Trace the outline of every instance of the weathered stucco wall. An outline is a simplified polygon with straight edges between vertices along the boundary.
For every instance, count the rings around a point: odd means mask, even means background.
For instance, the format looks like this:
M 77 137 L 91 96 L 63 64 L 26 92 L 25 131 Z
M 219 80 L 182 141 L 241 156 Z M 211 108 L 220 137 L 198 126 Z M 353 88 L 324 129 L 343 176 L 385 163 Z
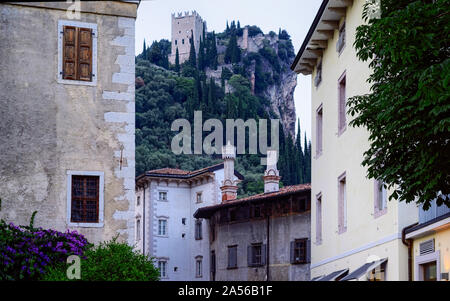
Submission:
M 61 230 L 67 229 L 67 170 L 104 172 L 104 226 L 100 228 L 72 228 L 86 235 L 91 242 L 97 243 L 119 234 L 121 240 L 134 244 L 134 199 L 135 155 L 134 132 L 135 127 L 134 110 L 134 18 L 84 13 L 78 21 L 97 24 L 98 30 L 97 77 L 97 86 L 71 85 L 58 83 L 58 20 L 67 20 L 66 11 L 8 4 L 1 4 L 0 9 L 0 84 L 0 196 L 2 203 L 0 218 L 19 224 L 28 224 L 33 211 L 38 211 L 35 221 L 36 226 Z M 123 149 L 123 163 L 120 169 L 121 146 Z M 137 9 L 135 4 L 123 3 L 128 9 L 130 5 Z
M 211 251 L 215 250 L 216 258 L 216 281 L 262 281 L 266 280 L 266 266 L 254 267 L 248 267 L 247 258 L 247 247 L 253 243 L 258 243 L 267 244 L 267 220 L 265 219 L 247 221 L 223 224 L 217 226 L 215 241 L 211 243 Z M 269 270 L 269 277 L 271 281 L 310 281 L 309 264 L 290 264 L 290 242 L 296 239 L 306 238 L 310 239 L 310 211 L 303 213 L 271 218 L 269 224 L 269 255 L 270 259 Z M 228 246 L 237 245 L 237 269 L 228 269 Z

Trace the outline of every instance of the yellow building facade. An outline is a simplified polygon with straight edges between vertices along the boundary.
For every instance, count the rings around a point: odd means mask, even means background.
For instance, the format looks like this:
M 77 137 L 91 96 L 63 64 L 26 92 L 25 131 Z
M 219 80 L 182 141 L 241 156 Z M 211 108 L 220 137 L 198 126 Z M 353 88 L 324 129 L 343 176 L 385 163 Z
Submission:
M 366 81 L 370 74 L 369 63 L 360 61 L 353 46 L 357 27 L 363 23 L 362 14 L 365 0 L 324 0 L 291 68 L 296 72 L 311 76 L 312 90 L 311 104 L 312 124 L 312 190 L 311 235 L 312 239 L 311 278 L 317 280 L 408 280 L 408 247 L 402 241 L 402 229 L 418 221 L 417 205 L 388 201 L 389 191 L 385 191 L 382 184 L 372 179 L 367 178 L 367 169 L 361 165 L 364 153 L 369 147 L 369 132 L 364 128 L 355 128 L 348 125 L 352 118 L 346 111 L 346 101 L 349 97 L 369 93 L 371 87 Z

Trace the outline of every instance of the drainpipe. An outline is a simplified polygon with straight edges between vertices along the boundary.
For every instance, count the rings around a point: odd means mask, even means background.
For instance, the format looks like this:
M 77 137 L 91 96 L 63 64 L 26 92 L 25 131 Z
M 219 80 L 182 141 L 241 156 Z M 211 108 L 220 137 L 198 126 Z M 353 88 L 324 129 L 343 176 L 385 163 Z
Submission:
M 267 215 L 267 236 L 266 255 L 266 281 L 270 281 L 269 264 L 270 266 L 270 252 L 269 254 L 270 247 L 269 249 L 270 241 L 270 227 L 269 229 L 270 223 L 270 215 Z
M 419 223 L 414 223 L 402 229 L 402 240 L 403 244 L 407 246 L 408 250 L 408 281 L 412 281 L 412 246 L 413 240 L 411 239 L 406 239 L 406 230 L 413 227 L 417 225 Z

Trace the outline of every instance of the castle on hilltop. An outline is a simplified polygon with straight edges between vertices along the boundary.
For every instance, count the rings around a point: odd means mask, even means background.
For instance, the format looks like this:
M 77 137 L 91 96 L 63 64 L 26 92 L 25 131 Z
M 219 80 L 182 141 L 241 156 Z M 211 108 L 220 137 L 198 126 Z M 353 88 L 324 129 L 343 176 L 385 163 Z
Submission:
M 206 32 L 206 21 L 203 21 L 200 15 L 195 11 L 190 12 L 184 12 L 184 16 L 181 12 L 176 15 L 173 12 L 172 17 L 171 52 L 169 59 L 170 63 L 175 64 L 176 53 L 176 49 L 178 48 L 179 54 L 179 63 L 181 64 L 189 59 L 190 49 L 190 42 L 192 35 L 195 49 L 197 54 L 199 49 L 201 37 L 204 29 Z

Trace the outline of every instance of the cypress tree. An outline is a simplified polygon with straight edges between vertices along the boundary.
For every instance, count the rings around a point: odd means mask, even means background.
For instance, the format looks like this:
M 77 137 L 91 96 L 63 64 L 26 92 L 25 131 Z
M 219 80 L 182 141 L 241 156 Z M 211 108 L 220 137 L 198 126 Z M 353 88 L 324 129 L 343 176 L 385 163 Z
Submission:
M 297 165 L 296 168 L 296 172 L 298 176 L 298 182 L 296 183 L 300 184 L 305 182 L 305 175 L 303 170 L 304 160 L 303 152 L 301 142 L 300 120 L 298 118 L 298 125 L 296 141 L 295 146 L 296 150 L 295 150 L 297 155 L 296 157 L 296 161 Z
M 176 50 L 175 63 L 175 70 L 179 75 L 180 70 L 179 55 L 179 51 L 177 46 Z
M 144 38 L 143 47 L 142 58 L 145 59 L 147 59 L 146 52 L 146 43 Z
M 197 68 L 196 55 L 196 53 L 194 43 L 193 35 L 192 31 L 191 31 L 190 46 L 190 51 L 189 62 L 192 67 Z

